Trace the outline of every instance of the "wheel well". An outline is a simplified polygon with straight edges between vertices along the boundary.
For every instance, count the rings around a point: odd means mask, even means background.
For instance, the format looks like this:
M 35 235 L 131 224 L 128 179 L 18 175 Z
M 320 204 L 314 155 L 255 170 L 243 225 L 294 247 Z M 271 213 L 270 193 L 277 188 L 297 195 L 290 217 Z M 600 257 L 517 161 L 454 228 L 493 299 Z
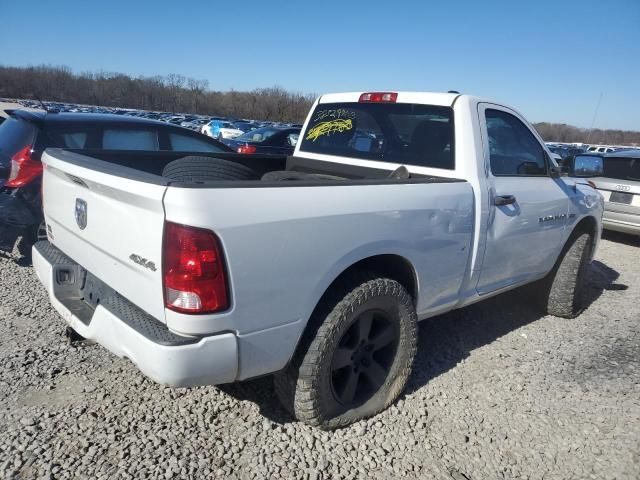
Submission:
M 554 264 L 554 268 L 558 265 L 564 254 L 571 245 L 576 236 L 582 233 L 590 234 L 591 240 L 590 246 L 592 254 L 597 240 L 597 223 L 594 217 L 590 216 L 586 216 L 575 225 L 571 233 L 567 238 Z
M 360 277 L 365 278 L 367 273 L 371 273 L 394 280 L 401 284 L 412 297 L 414 304 L 417 304 L 417 297 L 418 289 L 416 273 L 412 265 L 406 258 L 392 254 L 382 254 L 363 259 L 353 264 L 336 277 L 326 289 L 318 301 L 297 343 L 296 350 L 308 347 L 325 316 L 329 313 L 328 308 L 345 295 L 354 287 L 354 280 Z M 365 275 L 358 275 L 364 273 Z
M 331 284 L 325 292 L 330 292 L 335 285 L 341 283 L 343 279 L 350 277 L 359 271 L 366 272 L 372 272 L 383 277 L 389 278 L 398 282 L 407 290 L 412 297 L 415 303 L 417 300 L 418 287 L 417 289 L 417 277 L 414 269 L 411 263 L 405 258 L 401 256 L 392 254 L 383 254 L 366 258 L 359 261 L 349 267 L 340 274 Z
M 586 216 L 575 226 L 570 237 L 570 238 L 580 233 L 586 233 L 590 234 L 591 238 L 591 250 L 592 252 L 594 247 L 597 239 L 597 223 L 594 217 L 590 216 Z

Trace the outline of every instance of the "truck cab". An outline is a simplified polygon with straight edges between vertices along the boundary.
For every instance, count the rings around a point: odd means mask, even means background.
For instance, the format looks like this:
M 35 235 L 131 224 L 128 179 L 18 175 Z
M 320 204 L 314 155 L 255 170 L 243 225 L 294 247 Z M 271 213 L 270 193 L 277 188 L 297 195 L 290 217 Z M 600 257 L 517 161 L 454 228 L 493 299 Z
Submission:
M 293 155 L 328 162 L 341 162 L 367 167 L 394 169 L 404 165 L 411 173 L 456 178 L 469 182 L 473 186 L 475 227 L 468 274 L 457 302 L 468 304 L 485 295 L 498 293 L 502 290 L 543 277 L 555 262 L 569 233 L 589 210 L 584 208 L 585 194 L 594 207 L 603 203 L 584 180 L 576 180 L 563 176 L 543 140 L 521 114 L 506 105 L 458 93 L 379 92 L 368 93 L 359 92 L 324 95 L 316 101 L 306 122 L 303 135 Z M 600 232 L 594 231 L 594 251 Z

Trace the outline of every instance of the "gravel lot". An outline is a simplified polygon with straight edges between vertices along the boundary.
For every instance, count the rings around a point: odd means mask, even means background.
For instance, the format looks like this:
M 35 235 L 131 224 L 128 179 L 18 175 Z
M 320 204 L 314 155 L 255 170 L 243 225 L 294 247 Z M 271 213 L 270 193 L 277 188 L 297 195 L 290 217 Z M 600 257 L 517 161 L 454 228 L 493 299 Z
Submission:
M 116 358 L 98 345 L 67 344 L 63 322 L 50 306 L 30 267 L 17 265 L 10 255 L 0 259 L 0 478 L 332 478 L 541 479 L 640 479 L 640 241 L 631 237 L 608 234 L 589 273 L 589 309 L 574 321 L 544 316 L 526 304 L 526 291 L 516 291 L 421 324 L 418 356 L 414 374 L 400 402 L 379 416 L 336 432 L 321 432 L 293 421 L 278 405 L 268 378 L 218 388 L 170 389 L 147 381 L 127 360 Z

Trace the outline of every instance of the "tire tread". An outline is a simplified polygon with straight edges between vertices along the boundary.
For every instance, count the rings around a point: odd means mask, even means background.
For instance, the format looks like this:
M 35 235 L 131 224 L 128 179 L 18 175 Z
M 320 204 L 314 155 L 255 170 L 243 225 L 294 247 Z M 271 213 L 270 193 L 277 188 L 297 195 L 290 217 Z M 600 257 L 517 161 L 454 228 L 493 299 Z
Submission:
M 188 156 L 174 160 L 166 165 L 162 172 L 162 176 L 178 181 L 250 180 L 254 180 L 259 177 L 254 170 L 239 163 L 214 157 L 196 156 Z
M 582 294 L 583 282 L 590 252 L 591 235 L 583 230 L 573 235 L 567 243 L 559 260 L 553 270 L 544 281 L 545 295 L 544 300 L 547 313 L 561 318 L 574 318 L 581 313 L 583 307 Z

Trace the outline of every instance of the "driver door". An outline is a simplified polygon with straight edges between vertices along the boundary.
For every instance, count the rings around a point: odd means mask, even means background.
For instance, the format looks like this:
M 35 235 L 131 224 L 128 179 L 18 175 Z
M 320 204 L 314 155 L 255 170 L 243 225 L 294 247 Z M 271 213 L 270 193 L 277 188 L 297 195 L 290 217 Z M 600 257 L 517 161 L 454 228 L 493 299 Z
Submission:
M 485 160 L 487 164 L 490 205 L 485 253 L 477 287 L 479 293 L 484 294 L 540 276 L 550 270 L 555 261 L 567 222 L 569 199 L 564 182 L 550 176 L 550 159 L 539 138 L 518 114 L 502 106 L 484 103 L 479 105 L 479 117 L 482 133 Z

